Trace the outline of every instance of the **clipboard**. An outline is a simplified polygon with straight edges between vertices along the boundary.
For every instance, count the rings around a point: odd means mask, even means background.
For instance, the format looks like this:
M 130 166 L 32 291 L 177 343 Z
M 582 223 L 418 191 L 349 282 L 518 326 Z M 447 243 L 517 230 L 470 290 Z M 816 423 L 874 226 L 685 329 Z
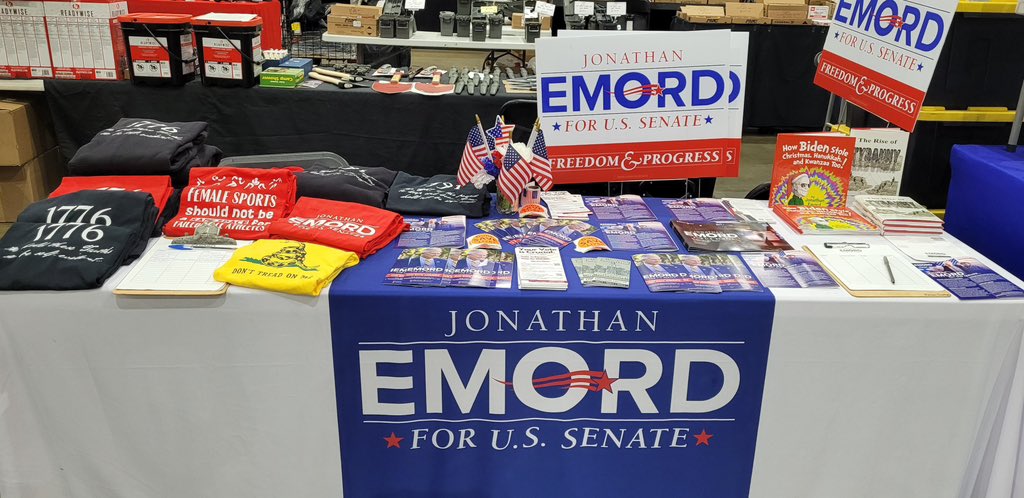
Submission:
M 802 246 L 804 250 L 813 256 L 836 282 L 852 296 L 868 298 L 950 298 L 951 294 L 915 267 L 894 248 L 886 244 L 872 244 L 861 242 L 837 242 Z M 896 283 L 892 283 L 885 265 L 887 260 Z
M 213 272 L 228 261 L 234 253 L 234 249 L 219 249 L 173 245 L 169 238 L 159 238 L 133 266 L 112 292 L 117 295 L 134 296 L 163 296 L 192 297 L 217 296 L 226 294 L 228 284 L 213 280 Z M 238 248 L 247 245 L 250 241 L 238 241 Z

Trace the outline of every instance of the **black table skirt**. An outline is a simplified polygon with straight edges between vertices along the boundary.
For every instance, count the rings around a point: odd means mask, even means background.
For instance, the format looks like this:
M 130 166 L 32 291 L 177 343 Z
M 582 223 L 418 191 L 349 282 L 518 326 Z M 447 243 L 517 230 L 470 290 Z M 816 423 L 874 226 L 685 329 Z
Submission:
M 209 143 L 221 148 L 227 156 L 315 151 L 335 152 L 356 165 L 386 167 L 424 176 L 442 173 L 454 173 L 457 169 L 469 127 L 474 123 L 474 114 L 479 114 L 485 124 L 492 122 L 504 102 L 521 97 L 500 92 L 497 96 L 468 95 L 429 97 L 416 94 L 384 95 L 368 89 L 344 90 L 325 84 L 316 89 L 207 88 L 196 82 L 180 87 L 154 87 L 133 85 L 129 82 L 101 82 L 52 80 L 45 82 L 45 91 L 62 154 L 69 158 L 98 132 L 124 117 L 142 117 L 165 121 L 206 121 L 210 123 Z

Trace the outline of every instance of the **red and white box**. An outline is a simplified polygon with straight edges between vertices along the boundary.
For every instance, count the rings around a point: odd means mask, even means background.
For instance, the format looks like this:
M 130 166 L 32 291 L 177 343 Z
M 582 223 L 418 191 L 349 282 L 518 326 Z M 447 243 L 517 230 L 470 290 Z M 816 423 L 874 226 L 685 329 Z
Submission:
M 53 73 L 48 45 L 43 0 L 5 0 L 0 8 L 0 62 L 0 78 L 51 78 Z
M 109 80 L 122 79 L 122 62 L 126 56 L 122 33 L 117 17 L 127 13 L 127 2 L 123 0 L 92 0 L 70 1 L 44 0 L 44 8 L 49 43 L 55 79 Z

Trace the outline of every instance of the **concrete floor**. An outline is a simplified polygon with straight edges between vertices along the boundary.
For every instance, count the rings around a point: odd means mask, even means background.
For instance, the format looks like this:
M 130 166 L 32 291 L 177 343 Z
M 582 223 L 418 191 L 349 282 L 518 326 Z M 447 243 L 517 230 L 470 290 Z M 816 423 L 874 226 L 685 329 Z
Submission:
M 771 178 L 775 149 L 776 137 L 772 135 L 745 135 L 743 139 L 740 157 L 740 167 L 739 178 L 719 178 L 715 186 L 714 197 L 718 198 L 729 197 L 742 197 L 758 184 L 770 182 Z

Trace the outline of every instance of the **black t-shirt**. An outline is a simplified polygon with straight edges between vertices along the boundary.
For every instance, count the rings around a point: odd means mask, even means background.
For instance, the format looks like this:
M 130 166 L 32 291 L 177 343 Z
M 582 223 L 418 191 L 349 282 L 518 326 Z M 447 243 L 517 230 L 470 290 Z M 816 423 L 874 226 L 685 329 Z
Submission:
M 190 161 L 188 165 L 176 171 L 171 174 L 172 184 L 173 188 L 183 188 L 188 185 L 191 168 L 196 167 L 211 167 L 218 166 L 223 156 L 223 152 L 218 148 L 207 144 L 203 144 L 195 148 L 196 154 Z
M 135 246 L 138 236 L 133 231 L 116 226 L 94 225 L 79 223 L 40 223 L 18 222 L 13 225 L 0 241 L 0 290 L 70 290 L 98 288 L 123 264 L 130 247 Z
M 155 120 L 132 118 L 122 118 L 112 127 L 99 132 L 91 141 L 81 147 L 69 162 L 68 168 L 72 176 L 155 174 L 169 174 L 186 167 L 195 159 L 199 151 L 198 146 L 204 143 L 207 135 L 207 122 L 179 122 L 163 123 Z
M 388 210 L 404 214 L 434 215 L 438 216 L 449 215 L 464 215 L 468 217 L 482 217 L 489 214 L 490 196 L 487 191 L 470 185 L 460 188 L 454 175 L 437 175 L 427 178 L 400 172 L 396 177 L 389 191 L 386 205 Z
M 357 203 L 380 208 L 384 208 L 386 195 L 398 172 L 384 168 L 376 167 L 364 167 L 348 165 L 337 167 L 314 167 L 302 172 L 296 173 L 298 196 Z
M 127 263 L 143 254 L 156 221 L 159 211 L 149 193 L 112 190 L 84 190 L 39 201 L 28 206 L 17 218 L 18 223 L 76 223 L 90 225 L 105 225 L 117 227 L 130 231 L 136 235 L 134 245 L 128 249 Z

